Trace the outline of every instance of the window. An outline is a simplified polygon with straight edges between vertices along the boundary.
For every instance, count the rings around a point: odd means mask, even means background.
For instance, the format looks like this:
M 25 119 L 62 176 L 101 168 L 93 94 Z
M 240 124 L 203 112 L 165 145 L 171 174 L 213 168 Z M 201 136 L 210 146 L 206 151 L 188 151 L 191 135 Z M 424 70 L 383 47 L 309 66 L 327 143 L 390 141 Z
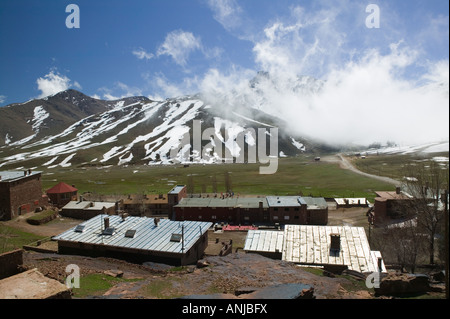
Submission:
M 295 211 L 299 211 L 299 207 L 295 207 L 294 209 Z
M 217 219 L 217 216 L 216 215 L 212 215 L 211 218 L 213 219 Z
M 278 208 L 274 208 L 274 211 L 278 211 Z
M 289 216 L 284 216 L 284 220 L 289 220 L 290 219 Z
M 129 229 L 131 230 L 127 230 L 125 234 L 125 237 L 130 238 L 134 238 L 136 231 L 137 230 L 133 230 Z
M 103 230 L 102 234 L 105 235 L 112 235 L 114 232 L 115 228 L 113 227 L 109 227 L 107 228 L 104 230 Z
M 182 238 L 182 234 L 173 233 L 171 236 L 170 241 L 173 242 L 181 242 Z
M 278 216 L 273 216 L 274 221 L 275 220 L 278 220 Z
M 285 211 L 289 211 L 289 208 L 287 207 L 284 208 Z
M 85 225 L 77 225 L 74 231 L 77 232 L 81 233 L 81 231 L 82 233 L 85 227 Z

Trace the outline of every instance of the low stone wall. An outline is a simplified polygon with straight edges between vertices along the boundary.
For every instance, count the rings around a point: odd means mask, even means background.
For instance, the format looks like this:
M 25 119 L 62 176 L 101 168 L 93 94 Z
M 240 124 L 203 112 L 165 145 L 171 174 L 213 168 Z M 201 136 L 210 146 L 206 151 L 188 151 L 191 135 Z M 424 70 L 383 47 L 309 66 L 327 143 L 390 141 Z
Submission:
M 0 255 L 0 280 L 17 274 L 21 272 L 19 266 L 23 265 L 23 249 L 18 249 L 20 250 L 16 250 L 1 254 Z

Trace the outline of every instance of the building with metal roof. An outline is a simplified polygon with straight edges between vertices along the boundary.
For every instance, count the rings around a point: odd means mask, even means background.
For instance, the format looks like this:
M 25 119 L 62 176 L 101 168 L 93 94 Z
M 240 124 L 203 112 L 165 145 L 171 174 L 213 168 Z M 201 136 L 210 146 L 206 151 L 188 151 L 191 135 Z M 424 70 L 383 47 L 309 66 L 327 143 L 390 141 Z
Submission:
M 371 250 L 363 227 L 337 226 L 288 225 L 286 225 L 283 231 L 255 230 L 249 230 L 245 242 L 244 251 L 256 253 L 275 258 L 305 266 L 323 267 L 326 269 L 338 269 L 342 270 L 347 269 L 362 273 L 383 272 L 387 272 L 380 252 Z
M 53 238 L 58 242 L 58 252 L 62 254 L 74 254 L 111 257 L 143 262 L 150 261 L 178 265 L 184 265 L 194 263 L 201 258 L 208 243 L 208 230 L 213 224 L 209 222 L 186 221 L 181 222 L 155 218 L 113 215 L 106 215 L 102 214 L 94 217 Z
M 10 220 L 25 213 L 34 211 L 37 208 L 46 205 L 48 200 L 42 193 L 41 178 L 41 171 L 23 170 L 25 171 L 0 171 L 0 220 Z
M 69 201 L 66 205 L 62 207 L 60 214 L 63 216 L 78 219 L 86 220 L 100 214 L 116 214 L 118 204 L 113 202 L 102 202 L 86 201 L 81 197 L 79 201 Z

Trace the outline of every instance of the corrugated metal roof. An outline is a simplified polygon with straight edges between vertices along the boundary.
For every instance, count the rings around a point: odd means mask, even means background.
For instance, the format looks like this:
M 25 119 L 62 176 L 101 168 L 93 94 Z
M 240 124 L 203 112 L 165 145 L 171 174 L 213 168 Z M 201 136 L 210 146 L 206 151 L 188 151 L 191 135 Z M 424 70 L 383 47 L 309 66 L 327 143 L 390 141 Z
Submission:
M 37 175 L 43 173 L 40 171 L 31 171 L 31 174 L 29 174 L 28 170 L 25 176 L 24 171 L 19 171 L 0 171 L 0 174 L 1 178 L 0 182 L 9 182 L 17 180 L 31 176 Z
M 128 216 L 124 221 L 121 216 L 115 215 L 111 216 L 102 214 L 104 215 L 98 215 L 89 220 L 80 224 L 85 226 L 82 232 L 75 232 L 75 227 L 53 238 L 57 240 L 71 241 L 92 244 L 100 244 L 117 247 L 153 251 L 175 253 L 183 253 L 182 248 L 185 252 L 190 249 L 197 241 L 213 224 L 209 222 L 186 221 L 182 222 L 172 221 L 165 219 L 161 219 L 156 227 L 154 222 L 154 218 Z M 114 228 L 113 235 L 102 235 L 105 216 L 109 218 L 109 227 Z M 184 231 L 184 238 L 183 242 L 177 242 L 169 241 L 173 233 L 182 234 Z M 133 238 L 125 237 L 125 233 L 129 230 L 136 230 L 135 234 Z

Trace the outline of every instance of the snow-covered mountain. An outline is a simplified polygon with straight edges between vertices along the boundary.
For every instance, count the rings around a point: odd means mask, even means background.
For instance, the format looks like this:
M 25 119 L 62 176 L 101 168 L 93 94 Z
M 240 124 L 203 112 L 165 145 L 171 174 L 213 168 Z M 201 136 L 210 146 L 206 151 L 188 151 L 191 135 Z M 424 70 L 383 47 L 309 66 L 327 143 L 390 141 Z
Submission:
M 237 108 L 226 112 L 221 105 L 210 104 L 201 95 L 180 97 L 161 101 L 152 101 L 144 97 L 132 97 L 114 101 L 107 101 L 94 99 L 74 90 L 68 90 L 43 99 L 34 100 L 21 104 L 13 104 L 0 109 L 0 168 L 34 167 L 49 168 L 85 165 L 168 164 L 176 162 L 187 162 L 206 163 L 221 162 L 227 153 L 237 158 L 243 151 L 246 157 L 248 152 L 258 142 L 258 129 L 265 131 L 267 155 L 269 155 L 271 129 L 278 128 L 278 156 L 292 156 L 307 151 L 312 151 L 316 148 L 311 142 L 289 134 L 285 129 L 283 121 L 252 107 Z M 193 148 L 200 145 L 194 139 L 194 125 L 200 125 L 202 137 L 200 150 Z M 237 143 L 239 138 L 243 139 L 245 146 L 242 150 Z M 215 153 L 220 146 L 222 150 L 222 158 Z

